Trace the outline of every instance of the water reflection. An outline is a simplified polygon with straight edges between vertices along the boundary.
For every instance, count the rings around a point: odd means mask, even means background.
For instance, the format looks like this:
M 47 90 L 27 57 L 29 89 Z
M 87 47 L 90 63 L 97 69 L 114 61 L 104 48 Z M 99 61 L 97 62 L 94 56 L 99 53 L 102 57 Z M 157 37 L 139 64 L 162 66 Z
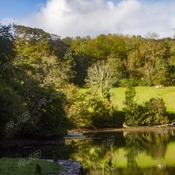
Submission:
M 175 169 L 175 130 L 157 129 L 156 132 L 146 132 L 132 131 L 128 130 L 124 132 L 106 132 L 86 134 L 84 139 L 66 139 L 65 143 L 62 143 L 61 145 L 54 141 L 51 142 L 46 145 L 40 144 L 33 144 L 25 146 L 18 146 L 8 147 L 6 142 L 0 146 L 0 157 L 29 157 L 29 155 L 37 150 L 41 150 L 42 153 L 41 158 L 44 159 L 54 159 L 55 161 L 59 159 L 73 159 L 78 160 L 82 163 L 84 168 L 87 175 L 174 175 Z
M 75 151 L 71 154 L 71 158 L 81 161 L 88 175 L 110 175 L 114 174 L 121 175 L 174 175 L 175 167 L 175 155 L 174 157 L 175 149 L 175 139 L 174 130 L 161 130 L 154 132 L 123 132 L 96 133 L 90 135 L 86 135 L 86 138 L 82 140 L 77 140 L 67 139 L 66 142 L 67 145 L 73 145 Z

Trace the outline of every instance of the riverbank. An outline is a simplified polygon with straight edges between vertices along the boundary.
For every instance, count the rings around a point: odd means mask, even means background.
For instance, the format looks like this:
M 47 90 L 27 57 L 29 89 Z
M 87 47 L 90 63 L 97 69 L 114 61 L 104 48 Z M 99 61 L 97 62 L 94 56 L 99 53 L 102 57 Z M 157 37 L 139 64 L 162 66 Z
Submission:
M 162 130 L 175 130 L 175 127 L 171 127 L 162 125 L 157 125 L 153 126 L 143 126 L 133 127 L 113 128 L 109 128 L 93 129 L 80 129 L 68 130 L 68 134 L 73 134 L 71 133 L 80 134 L 82 133 L 83 134 L 93 133 L 100 132 L 126 132 L 124 131 L 136 132 L 134 131 L 139 132 L 139 131 L 142 132 L 159 131 Z
M 62 167 L 65 169 L 60 173 L 57 175 L 83 175 L 84 173 L 83 174 L 83 169 L 82 165 L 79 161 L 71 160 L 59 160 L 55 162 L 57 163 Z M 48 160 L 49 162 L 53 162 L 53 160 Z

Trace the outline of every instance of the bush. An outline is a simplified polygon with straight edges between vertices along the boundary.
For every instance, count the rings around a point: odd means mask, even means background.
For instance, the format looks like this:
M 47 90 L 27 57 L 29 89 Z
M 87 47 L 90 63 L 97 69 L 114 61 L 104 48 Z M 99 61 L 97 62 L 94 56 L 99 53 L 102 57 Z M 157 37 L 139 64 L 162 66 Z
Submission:
M 98 93 L 99 92 L 91 91 L 87 91 L 78 95 L 76 101 L 70 105 L 69 109 L 68 110 L 68 115 L 69 119 L 73 122 L 75 127 L 91 128 L 95 128 L 110 127 L 114 126 L 114 122 L 113 124 L 114 118 L 114 114 L 116 117 L 116 107 L 113 106 L 110 100 L 102 98 Z
M 142 115 L 143 120 L 141 124 L 144 125 L 152 125 L 163 124 L 167 124 L 169 121 L 167 117 L 167 114 L 165 104 L 163 100 L 164 99 L 158 98 L 154 98 L 150 99 L 150 101 L 145 103 L 144 108 L 145 112 Z
M 169 121 L 167 117 L 167 114 L 165 104 L 162 98 L 153 98 L 149 101 L 142 105 L 138 105 L 134 99 L 134 98 L 136 94 L 135 90 L 133 87 L 129 87 L 125 94 L 125 101 L 124 103 L 126 107 L 124 108 L 125 116 L 125 123 L 130 126 L 149 125 L 167 124 Z

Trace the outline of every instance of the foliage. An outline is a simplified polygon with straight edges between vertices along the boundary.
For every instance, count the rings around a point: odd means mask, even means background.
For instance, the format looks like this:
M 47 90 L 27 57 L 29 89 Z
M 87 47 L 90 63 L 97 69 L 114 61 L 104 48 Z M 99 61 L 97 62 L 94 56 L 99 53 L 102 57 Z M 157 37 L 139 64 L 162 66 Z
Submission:
M 109 68 L 109 65 L 103 61 L 99 61 L 91 67 L 89 67 L 86 80 L 87 86 L 89 87 L 89 91 L 86 92 L 80 95 L 77 102 L 73 104 L 71 110 L 75 111 L 80 111 L 75 115 L 79 116 L 79 121 L 84 121 L 78 126 L 85 127 L 109 127 L 113 125 L 112 123 L 114 115 L 116 111 L 116 109 L 112 104 L 110 100 L 111 95 L 110 92 L 113 82 L 113 77 L 112 73 Z M 83 101 L 84 102 L 80 104 L 80 100 L 81 102 Z M 76 109 L 80 107 L 80 109 L 78 110 Z
M 1 63 L 3 63 L 10 62 L 14 57 L 15 53 L 13 49 L 13 43 L 14 39 L 12 29 L 13 31 L 13 26 L 11 25 L 5 26 L 0 24 L 0 55 Z
M 175 73 L 174 69 L 175 63 L 174 52 L 175 54 L 174 39 L 157 39 L 155 33 L 146 38 L 138 36 L 127 36 L 114 34 L 102 35 L 92 38 L 88 37 L 62 38 L 56 35 L 48 33 L 40 29 L 17 25 L 11 25 L 5 26 L 0 24 L 0 109 L 1 127 L 0 132 L 3 136 L 7 134 L 5 128 L 8 121 L 18 122 L 18 117 L 27 111 L 30 113 L 30 120 L 22 123 L 18 126 L 13 128 L 8 135 L 24 137 L 34 135 L 63 135 L 67 129 L 73 126 L 82 127 L 109 127 L 114 126 L 122 120 L 123 113 L 117 111 L 112 99 L 111 88 L 115 86 L 128 86 L 131 82 L 133 86 L 144 85 L 165 85 L 163 86 L 175 85 Z M 135 93 L 133 89 L 126 91 L 125 108 L 127 125 L 145 125 L 154 123 L 155 124 L 168 122 L 163 102 L 159 99 L 152 99 L 147 103 L 140 105 L 135 101 Z M 84 87 L 85 85 L 90 89 L 83 93 L 79 93 L 79 87 Z M 61 95 L 55 97 L 53 94 Z M 161 114 L 159 109 L 162 109 Z M 157 110 L 156 114 L 153 112 Z
M 0 112 L 1 110 L 1 135 L 22 137 L 45 136 L 51 136 L 55 135 L 59 136 L 65 134 L 68 127 L 69 123 L 66 117 L 65 108 L 66 99 L 60 90 L 68 83 L 69 79 L 67 73 L 64 69 L 65 67 L 56 56 L 51 55 L 52 51 L 50 48 L 50 42 L 51 38 L 50 35 L 41 30 L 29 28 L 22 26 L 15 26 L 15 41 L 11 40 L 11 34 L 7 35 L 6 40 L 9 40 L 15 45 L 11 48 L 12 52 L 15 48 L 16 54 L 11 61 L 9 57 L 7 68 L 3 69 L 0 81 L 2 81 L 0 88 L 1 90 L 0 97 L 1 107 Z M 30 118 L 26 121 L 24 123 L 22 118 L 18 121 L 20 116 L 21 116 L 27 111 Z M 16 124 L 7 131 L 6 128 L 6 124 L 12 121 Z M 10 46 L 9 41 L 7 47 Z M 17 126 L 16 123 L 20 123 Z
M 5 85 L 6 84 L 1 84 L 0 89 L 0 123 L 0 127 L 1 137 L 3 137 L 7 136 L 12 135 L 10 130 L 7 129 L 7 123 L 13 121 L 17 123 L 18 119 L 19 116 L 26 111 L 26 108 L 25 108 L 23 99 L 11 88 Z
M 112 105 L 112 103 L 106 99 L 105 99 L 98 95 L 100 94 L 98 92 L 89 90 L 89 91 L 84 92 L 79 94 L 76 99 L 69 108 L 69 110 L 68 115 L 70 119 L 74 124 L 77 127 L 87 127 L 91 128 L 108 127 L 114 126 L 114 124 L 113 122 L 115 117 L 116 111 L 116 107 Z
M 126 92 L 125 95 L 125 99 L 124 103 L 126 107 L 123 109 L 125 113 L 125 120 L 126 124 L 130 126 L 147 125 L 152 125 L 167 124 L 169 121 L 167 117 L 167 114 L 165 104 L 162 98 L 151 98 L 149 101 L 142 105 L 138 104 L 137 103 L 134 99 L 136 95 L 136 92 L 134 88 L 133 87 L 129 87 Z
M 93 89 L 97 91 L 102 98 L 105 98 L 110 99 L 110 89 L 111 89 L 114 82 L 114 78 L 112 73 L 108 64 L 106 64 L 103 60 L 102 62 L 98 62 L 94 65 L 88 69 L 88 73 L 87 75 L 86 82 L 88 87 Z
M 144 107 L 145 113 L 141 115 L 143 116 L 142 119 L 141 124 L 144 125 L 150 125 L 163 124 L 167 124 L 169 121 L 167 117 L 167 114 L 165 104 L 163 100 L 164 99 L 158 98 L 152 98 L 152 99 L 144 104 Z
M 166 40 L 166 38 L 161 40 L 157 39 L 156 34 L 150 34 L 145 38 L 138 36 L 128 36 L 112 34 L 104 35 L 103 34 L 94 38 L 86 37 L 65 38 L 61 39 L 59 36 L 47 33 L 40 29 L 31 28 L 23 26 L 15 26 L 15 48 L 18 53 L 18 57 L 22 57 L 26 63 L 30 63 L 37 58 L 44 55 L 48 56 L 53 55 L 62 61 L 65 69 L 69 71 L 69 75 L 72 83 L 82 87 L 85 83 L 88 68 L 100 61 L 106 61 L 109 65 L 111 70 L 114 74 L 115 79 L 114 86 L 127 86 L 126 79 L 132 80 L 134 85 L 156 85 L 161 82 L 164 85 L 175 85 L 174 77 L 174 73 L 171 68 L 174 64 L 174 54 L 175 50 L 173 44 L 173 39 Z M 170 75 L 168 79 L 164 80 L 168 75 Z
M 123 109 L 125 113 L 125 120 L 127 125 L 134 126 L 138 126 L 139 124 L 139 118 L 141 113 L 140 112 L 142 107 L 135 102 L 134 98 L 136 94 L 135 89 L 131 86 L 130 85 L 125 93 L 125 99 L 124 103 L 126 107 Z
M 33 28 L 17 25 L 15 27 L 15 49 L 17 53 L 19 58 L 23 59 L 24 62 L 29 64 L 36 60 L 35 59 L 47 54 L 51 54 L 50 41 L 51 38 L 49 34 L 40 29 Z

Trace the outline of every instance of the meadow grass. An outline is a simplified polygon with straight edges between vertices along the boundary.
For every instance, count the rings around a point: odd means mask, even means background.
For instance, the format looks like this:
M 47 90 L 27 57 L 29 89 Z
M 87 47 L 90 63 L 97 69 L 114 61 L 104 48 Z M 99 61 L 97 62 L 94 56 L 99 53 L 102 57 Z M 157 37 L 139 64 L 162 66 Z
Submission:
M 137 86 L 139 87 L 135 87 L 136 92 L 136 96 L 135 99 L 137 103 L 142 104 L 148 101 L 152 98 L 154 98 L 158 97 L 163 99 L 168 112 L 170 112 L 175 113 L 175 86 L 171 86 L 162 88 L 157 90 L 155 86 L 151 87 L 147 86 Z M 124 103 L 125 97 L 125 92 L 127 88 L 123 87 L 119 87 L 117 88 L 112 88 L 111 91 L 111 95 L 112 93 L 111 99 L 114 105 L 116 105 L 118 108 L 121 112 L 124 106 L 123 101 Z M 86 92 L 87 89 L 83 88 L 80 91 L 81 93 Z
M 58 163 L 50 162 L 46 161 L 48 160 L 38 159 L 30 161 L 29 158 L 0 158 L 0 174 L 3 175 L 36 175 L 35 172 L 36 168 L 36 164 L 39 164 L 41 167 L 41 172 L 43 172 L 39 175 L 45 175 L 49 173 L 56 174 L 57 174 L 63 169 Z M 20 164 L 20 162 L 23 162 L 23 164 Z
M 152 98 L 158 97 L 163 99 L 164 101 L 168 112 L 174 112 L 175 114 L 175 86 L 167 87 L 161 89 L 157 89 L 154 87 L 147 87 L 141 86 L 143 87 L 135 87 L 136 92 L 136 96 L 135 99 L 137 103 L 142 104 L 147 101 L 148 101 Z M 111 97 L 113 104 L 115 104 L 118 108 L 118 110 L 122 110 L 122 109 L 124 106 L 123 101 L 124 103 L 125 98 L 125 94 L 126 88 L 120 87 L 118 88 L 114 88 L 111 90 L 112 94 L 112 97 Z

